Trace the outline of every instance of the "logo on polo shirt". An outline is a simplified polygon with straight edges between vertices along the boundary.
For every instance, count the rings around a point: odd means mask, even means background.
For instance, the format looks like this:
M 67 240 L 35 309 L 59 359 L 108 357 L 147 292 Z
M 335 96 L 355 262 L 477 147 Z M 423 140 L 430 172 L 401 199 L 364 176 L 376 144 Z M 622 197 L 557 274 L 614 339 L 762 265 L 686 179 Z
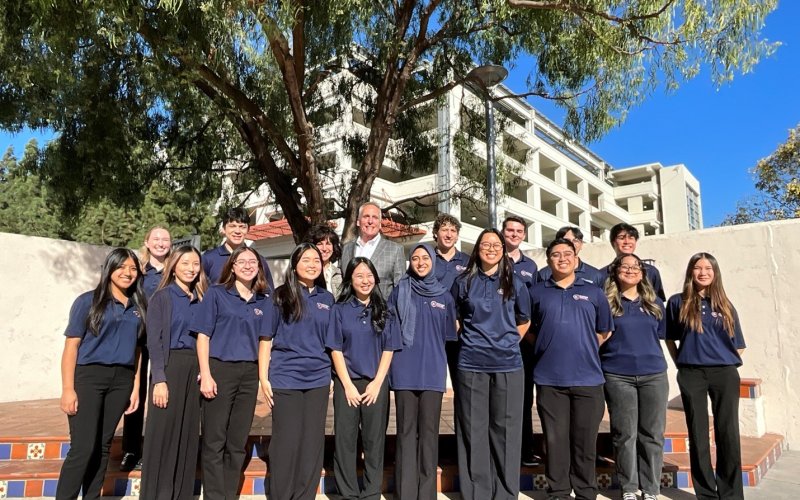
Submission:
M 519 274 L 525 277 L 532 277 L 533 275 L 531 272 L 523 270 L 521 270 Z
M 499 295 L 503 295 L 504 293 L 502 289 L 500 287 L 497 291 L 497 292 Z
M 330 310 L 330 306 L 326 304 L 322 303 L 317 303 L 317 308 L 321 310 Z
M 141 318 L 141 315 L 139 311 L 137 310 L 135 310 L 131 312 L 138 318 Z
M 461 272 L 467 269 L 465 266 L 460 265 L 456 265 L 455 268 L 455 270 Z
M 588 301 L 589 299 L 589 297 L 584 295 L 578 294 L 573 294 L 573 299 L 577 301 L 583 300 L 584 301 Z
M 721 314 L 715 311 L 712 311 L 711 314 L 712 317 L 716 319 L 717 318 L 721 316 Z
M 643 307 L 639 307 L 640 312 L 645 313 L 645 311 Z
M 445 304 L 437 302 L 438 301 L 432 300 L 430 303 L 431 307 L 440 309 L 444 310 L 445 308 Z
M 255 308 L 254 307 L 254 312 L 256 316 L 261 316 L 263 315 L 263 311 L 261 309 Z

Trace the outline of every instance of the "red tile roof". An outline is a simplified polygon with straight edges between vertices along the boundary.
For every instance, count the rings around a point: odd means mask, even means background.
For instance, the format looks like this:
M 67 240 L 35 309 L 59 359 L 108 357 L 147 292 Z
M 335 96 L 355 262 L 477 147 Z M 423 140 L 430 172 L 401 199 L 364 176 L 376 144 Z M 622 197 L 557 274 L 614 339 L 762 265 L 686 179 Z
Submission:
M 293 233 L 286 218 L 268 223 L 250 226 L 246 238 L 252 241 L 256 241 L 286 236 L 291 236 Z M 382 221 L 382 234 L 389 238 L 397 238 L 415 235 L 424 235 L 427 231 L 417 227 L 397 222 L 384 218 Z M 333 228 L 337 224 L 329 222 Z

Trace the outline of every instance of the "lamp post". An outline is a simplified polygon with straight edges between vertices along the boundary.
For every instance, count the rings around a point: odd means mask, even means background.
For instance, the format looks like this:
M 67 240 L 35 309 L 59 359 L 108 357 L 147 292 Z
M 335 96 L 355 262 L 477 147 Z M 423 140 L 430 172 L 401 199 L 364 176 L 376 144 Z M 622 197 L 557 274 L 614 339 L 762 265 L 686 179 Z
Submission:
M 487 149 L 487 160 L 488 216 L 491 228 L 497 227 L 497 205 L 496 164 L 494 146 L 495 141 L 494 122 L 494 107 L 490 89 L 503 81 L 508 76 L 508 72 L 504 67 L 496 65 L 485 65 L 474 68 L 467 74 L 466 79 L 471 82 L 483 93 L 487 131 L 486 143 Z

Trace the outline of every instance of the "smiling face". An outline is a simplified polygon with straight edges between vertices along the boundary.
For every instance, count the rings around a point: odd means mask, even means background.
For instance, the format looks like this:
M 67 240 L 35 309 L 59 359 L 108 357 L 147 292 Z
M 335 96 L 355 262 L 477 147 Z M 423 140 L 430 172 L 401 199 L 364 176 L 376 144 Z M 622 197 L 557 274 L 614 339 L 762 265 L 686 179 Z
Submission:
M 375 286 L 375 278 L 369 267 L 365 263 L 360 263 L 354 268 L 351 280 L 354 293 L 359 300 L 365 301 L 369 298 L 372 291 Z
M 432 268 L 432 262 L 429 253 L 422 247 L 418 247 L 412 254 L 410 260 L 410 265 L 413 272 L 418 276 L 422 278 L 428 275 Z
M 138 275 L 138 267 L 132 258 L 128 257 L 122 264 L 111 273 L 110 277 L 112 292 L 116 290 L 117 293 L 124 295 L 128 288 L 135 283 Z
M 169 253 L 171 248 L 171 237 L 169 232 L 162 228 L 155 228 L 150 231 L 143 245 L 148 249 L 150 256 L 161 262 L 164 260 Z
M 302 253 L 295 267 L 295 272 L 299 281 L 309 288 L 313 286 L 315 281 L 320 274 L 322 269 L 322 262 L 318 252 L 312 248 L 309 248 Z
M 555 281 L 558 281 L 574 273 L 576 255 L 574 250 L 567 244 L 557 244 L 552 248 L 547 260 Z
M 518 249 L 525 236 L 525 231 L 526 229 L 524 225 L 516 221 L 507 221 L 503 228 L 503 235 L 505 240 L 507 251 L 512 252 Z
M 711 262 L 707 259 L 703 258 L 696 262 L 692 270 L 692 279 L 697 292 L 703 294 L 708 287 L 711 286 L 714 281 L 715 276 L 715 272 Z
M 248 249 L 239 254 L 233 264 L 233 271 L 236 279 L 244 283 L 249 287 L 253 280 L 257 277 L 259 269 L 258 264 L 258 257 L 253 251 Z
M 459 234 L 458 229 L 452 224 L 445 223 L 441 225 L 435 236 L 437 245 L 441 253 L 447 253 L 457 243 Z
M 622 259 L 617 270 L 617 279 L 621 289 L 626 289 L 637 286 L 641 282 L 643 274 L 643 270 L 640 265 L 639 261 L 635 257 L 628 255 Z
M 637 243 L 637 239 L 632 235 L 624 231 L 621 231 L 612 242 L 612 247 L 615 251 L 617 255 L 630 254 L 635 253 Z
M 486 232 L 477 244 L 479 249 L 478 254 L 482 268 L 485 272 L 489 272 L 497 266 L 503 257 L 503 244 L 498 236 L 493 232 Z
M 331 259 L 334 249 L 333 244 L 326 238 L 319 241 L 315 244 L 319 251 L 321 255 L 323 264 L 327 264 Z
M 200 257 L 194 252 L 187 252 L 180 256 L 180 257 L 175 265 L 173 273 L 176 281 L 180 284 L 183 289 L 188 290 L 200 272 Z
M 238 248 L 244 241 L 249 227 L 248 224 L 232 221 L 225 224 L 223 228 L 223 232 L 229 246 L 233 249 Z
M 381 218 L 381 211 L 377 206 L 369 204 L 361 207 L 357 225 L 359 229 L 359 235 L 364 242 L 372 240 L 380 232 Z

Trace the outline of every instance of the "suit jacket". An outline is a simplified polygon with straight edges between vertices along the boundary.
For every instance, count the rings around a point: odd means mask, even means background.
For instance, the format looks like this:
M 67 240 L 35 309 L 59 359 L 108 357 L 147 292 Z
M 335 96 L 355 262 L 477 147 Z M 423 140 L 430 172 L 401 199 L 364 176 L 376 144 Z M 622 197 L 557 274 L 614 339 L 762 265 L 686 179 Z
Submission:
M 375 249 L 374 253 L 370 259 L 375 267 L 380 281 L 379 285 L 384 298 L 387 299 L 392 290 L 398 283 L 405 272 L 406 267 L 404 251 L 402 246 L 388 239 L 384 236 L 382 236 Z M 354 256 L 356 245 L 356 239 L 345 243 L 342 249 L 342 257 L 340 261 L 342 272 L 346 271 L 347 266 Z

